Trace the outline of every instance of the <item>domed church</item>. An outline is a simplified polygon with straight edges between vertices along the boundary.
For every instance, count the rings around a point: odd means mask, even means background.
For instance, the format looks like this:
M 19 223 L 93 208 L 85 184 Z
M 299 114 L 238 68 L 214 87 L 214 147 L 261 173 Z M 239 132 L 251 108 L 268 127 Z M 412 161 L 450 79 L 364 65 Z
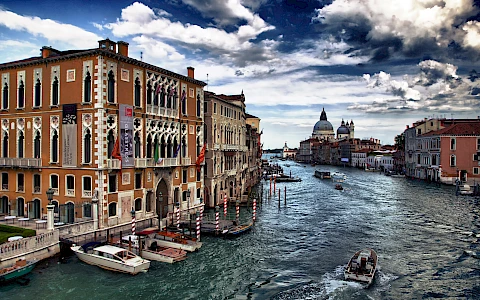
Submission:
M 332 125 L 327 119 L 326 113 L 323 107 L 321 114 L 320 119 L 316 124 L 315 124 L 313 129 L 312 138 L 316 138 L 319 140 L 326 140 L 330 141 L 335 139 L 335 133 Z
M 332 125 L 327 119 L 326 113 L 323 107 L 321 114 L 320 119 L 315 125 L 313 129 L 312 138 L 316 138 L 319 140 L 323 140 L 332 141 L 346 139 L 350 138 L 354 138 L 354 125 L 353 120 L 345 123 L 343 119 L 341 125 L 337 130 L 337 137 L 335 140 L 335 133 Z

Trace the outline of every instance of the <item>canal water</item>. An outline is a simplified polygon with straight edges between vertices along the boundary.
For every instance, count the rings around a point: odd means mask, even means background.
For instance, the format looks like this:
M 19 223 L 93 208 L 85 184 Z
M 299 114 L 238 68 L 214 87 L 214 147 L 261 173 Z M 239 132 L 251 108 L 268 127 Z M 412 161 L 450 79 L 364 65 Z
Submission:
M 80 262 L 75 256 L 67 257 L 64 262 L 53 259 L 42 262 L 26 277 L 31 280 L 25 287 L 16 283 L 0 287 L 0 299 L 253 299 L 418 299 L 447 298 L 480 299 L 480 236 L 479 201 L 471 197 L 456 197 L 452 186 L 440 186 L 403 178 L 395 178 L 351 168 L 324 166 L 312 166 L 280 161 L 285 172 L 302 178 L 301 182 L 276 184 L 276 188 L 281 190 L 280 207 L 278 203 L 278 192 L 268 200 L 269 182 L 264 182 L 264 201 L 257 211 L 257 222 L 253 231 L 234 239 L 202 237 L 204 243 L 199 252 L 189 254 L 187 260 L 173 265 L 153 262 L 148 272 L 133 276 L 110 272 Z M 343 269 L 354 252 L 366 246 L 376 250 L 379 258 L 378 271 L 373 284 L 366 290 L 361 284 L 343 281 Z M 315 168 L 322 170 L 341 171 L 347 175 L 343 191 L 335 190 L 332 180 L 321 180 L 313 176 Z M 287 186 L 287 204 L 284 206 L 284 190 Z M 252 213 L 242 207 L 242 216 Z

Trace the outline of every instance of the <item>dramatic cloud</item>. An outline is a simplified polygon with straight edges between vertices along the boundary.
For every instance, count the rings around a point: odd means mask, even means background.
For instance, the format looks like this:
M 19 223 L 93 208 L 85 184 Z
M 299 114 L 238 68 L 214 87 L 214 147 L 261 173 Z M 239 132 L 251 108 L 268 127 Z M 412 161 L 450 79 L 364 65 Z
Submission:
M 35 36 L 39 36 L 45 38 L 50 42 L 55 43 L 61 42 L 78 48 L 87 48 L 94 47 L 101 38 L 95 34 L 73 25 L 65 24 L 49 19 L 43 19 L 36 17 L 22 16 L 10 11 L 0 10 L 0 24 L 12 30 L 23 31 L 27 32 Z
M 418 57 L 428 53 L 439 56 L 452 57 L 457 57 L 462 54 L 476 60 L 480 52 L 480 30 L 478 21 L 468 19 L 476 17 L 479 12 L 478 7 L 474 6 L 472 0 L 431 0 L 427 1 L 415 0 L 393 1 L 361 0 L 336 0 L 331 4 L 316 10 L 316 14 L 313 20 L 321 24 L 323 32 L 329 33 L 341 40 L 344 40 L 357 49 L 368 52 L 374 60 L 384 60 L 396 54 L 401 54 L 411 57 Z
M 423 111 L 427 113 L 434 112 L 440 113 L 449 111 L 466 112 L 472 112 L 480 109 L 480 99 L 478 96 L 479 87 L 474 82 L 476 78 L 476 72 L 472 71 L 468 79 L 464 80 L 457 75 L 457 67 L 451 64 L 429 60 L 418 63 L 420 73 L 412 78 L 406 75 L 400 80 L 391 79 L 391 75 L 382 71 L 371 76 L 365 73 L 363 77 L 365 79 L 369 88 L 380 88 L 398 98 L 388 98 L 380 99 L 367 104 L 359 104 L 351 105 L 349 109 L 369 112 L 396 113 L 400 111 L 409 112 L 413 110 Z

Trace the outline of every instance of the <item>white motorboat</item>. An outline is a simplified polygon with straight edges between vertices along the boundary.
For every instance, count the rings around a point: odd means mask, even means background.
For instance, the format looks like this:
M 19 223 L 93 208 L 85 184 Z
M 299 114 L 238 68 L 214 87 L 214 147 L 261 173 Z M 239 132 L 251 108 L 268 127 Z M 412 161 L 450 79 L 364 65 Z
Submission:
M 132 252 L 122 248 L 110 245 L 105 245 L 98 242 L 91 242 L 81 246 L 73 245 L 71 248 L 75 253 L 79 259 L 88 264 L 97 266 L 109 270 L 126 273 L 134 275 L 140 272 L 146 272 L 150 266 L 150 261 L 142 258 Z
M 338 182 L 342 182 L 346 180 L 347 178 L 345 174 L 340 172 L 333 172 L 332 174 L 331 172 L 331 177 L 334 181 Z
M 146 241 L 148 245 L 155 241 L 157 246 L 164 247 L 168 247 L 185 250 L 189 252 L 193 252 L 201 248 L 202 242 L 198 241 L 194 238 L 190 238 L 179 233 L 170 231 L 145 230 L 137 234 L 146 236 Z
M 139 243 L 139 236 L 135 235 L 128 235 L 122 237 L 122 239 L 119 243 L 121 247 L 130 249 L 137 254 L 144 258 L 152 261 L 156 261 L 168 263 L 172 263 L 184 260 L 187 256 L 187 252 L 185 250 L 176 248 L 168 247 L 164 247 L 158 246 L 154 240 L 148 239 L 147 240 L 141 239 L 142 243 L 142 247 L 140 250 Z
M 345 280 L 351 280 L 366 283 L 368 287 L 371 284 L 373 280 L 375 274 L 377 263 L 377 254 L 373 249 L 367 248 L 356 252 L 350 260 L 344 272 Z

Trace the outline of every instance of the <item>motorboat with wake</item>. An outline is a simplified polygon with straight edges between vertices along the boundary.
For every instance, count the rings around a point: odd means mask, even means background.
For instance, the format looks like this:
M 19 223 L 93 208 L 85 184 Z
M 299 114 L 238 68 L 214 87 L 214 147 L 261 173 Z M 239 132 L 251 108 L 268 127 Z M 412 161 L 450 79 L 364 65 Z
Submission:
M 358 251 L 354 254 L 348 263 L 344 273 L 345 280 L 351 280 L 366 283 L 368 287 L 373 281 L 377 265 L 377 254 L 373 249 L 367 248 Z

